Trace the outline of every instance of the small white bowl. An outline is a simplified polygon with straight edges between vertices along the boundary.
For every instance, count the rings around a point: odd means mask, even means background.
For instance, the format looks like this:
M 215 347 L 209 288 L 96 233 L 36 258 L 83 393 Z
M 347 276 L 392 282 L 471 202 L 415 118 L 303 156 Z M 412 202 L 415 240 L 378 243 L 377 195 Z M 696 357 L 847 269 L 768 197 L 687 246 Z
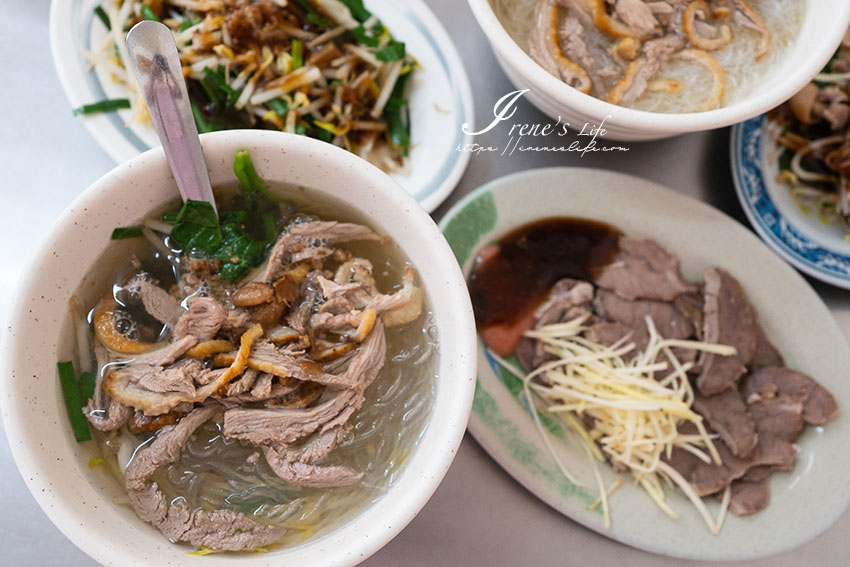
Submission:
M 186 555 L 187 547 L 171 544 L 159 531 L 138 519 L 132 509 L 111 503 L 119 487 L 88 467 L 91 449 L 74 441 L 57 378 L 56 362 L 73 352 L 74 336 L 67 302 L 72 293 L 84 296 L 96 293 L 97 277 L 91 277 L 96 260 L 111 246 L 110 233 L 114 227 L 131 225 L 177 197 L 176 187 L 161 149 L 157 147 L 115 168 L 80 195 L 65 211 L 22 280 L 11 321 L 2 338 L 3 377 L 0 388 L 0 405 L 11 450 L 26 484 L 45 513 L 74 544 L 104 566 L 136 567 L 197 565 L 199 559 Z M 452 251 L 432 220 L 408 194 L 377 168 L 339 148 L 299 136 L 257 131 L 230 131 L 201 135 L 213 186 L 234 182 L 233 157 L 237 150 L 248 149 L 261 176 L 273 184 L 290 184 L 346 200 L 357 215 L 367 218 L 378 231 L 392 237 L 417 270 L 430 303 L 440 348 L 433 408 L 427 426 L 400 475 L 380 499 L 331 532 L 293 547 L 264 554 L 215 554 L 200 560 L 209 567 L 229 564 L 236 559 L 242 566 L 350 566 L 358 563 L 381 548 L 409 523 L 431 496 L 449 468 L 465 430 L 474 391 L 476 356 L 475 329 L 466 285 Z
M 639 141 L 659 139 L 685 133 L 720 128 L 746 120 L 774 108 L 792 96 L 813 78 L 829 60 L 840 42 L 850 23 L 850 3 L 845 0 L 809 0 L 799 36 L 787 50 L 787 57 L 773 72 L 770 79 L 743 100 L 714 110 L 699 113 L 663 114 L 624 108 L 580 92 L 548 73 L 514 42 L 495 15 L 489 0 L 468 0 L 473 13 L 489 41 L 496 58 L 510 81 L 519 89 L 531 89 L 524 96 L 539 109 L 554 119 L 560 118 L 579 130 L 586 124 L 600 124 L 604 119 L 605 139 L 621 141 Z

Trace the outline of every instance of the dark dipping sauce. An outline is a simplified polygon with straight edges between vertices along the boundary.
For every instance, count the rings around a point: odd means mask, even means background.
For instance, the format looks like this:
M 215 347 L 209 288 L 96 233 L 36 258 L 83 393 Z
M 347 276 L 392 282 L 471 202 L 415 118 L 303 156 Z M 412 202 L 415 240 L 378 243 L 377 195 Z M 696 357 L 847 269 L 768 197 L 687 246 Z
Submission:
M 499 355 L 506 356 L 514 351 L 523 333 L 534 325 L 534 311 L 545 299 L 553 285 L 559 280 L 567 277 L 582 280 L 592 281 L 602 267 L 612 262 L 618 252 L 621 233 L 617 228 L 601 222 L 575 218 L 548 218 L 521 227 L 508 234 L 497 242 L 482 249 L 476 259 L 469 281 L 469 287 L 477 326 L 485 343 Z

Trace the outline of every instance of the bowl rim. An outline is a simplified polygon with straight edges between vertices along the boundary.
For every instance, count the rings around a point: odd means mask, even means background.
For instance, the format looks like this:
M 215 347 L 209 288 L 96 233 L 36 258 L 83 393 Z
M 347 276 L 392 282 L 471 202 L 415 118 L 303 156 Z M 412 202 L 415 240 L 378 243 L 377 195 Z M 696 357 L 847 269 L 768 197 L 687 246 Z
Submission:
M 576 111 L 600 121 L 610 116 L 610 124 L 648 134 L 672 135 L 680 133 L 720 128 L 744 121 L 774 108 L 791 97 L 807 84 L 831 58 L 850 25 L 850 3 L 835 0 L 830 7 L 830 19 L 837 24 L 819 36 L 822 40 L 814 47 L 807 46 L 811 68 L 799 66 L 790 71 L 777 88 L 764 92 L 757 91 L 742 101 L 710 111 L 674 114 L 658 113 L 619 106 L 580 92 L 548 73 L 521 48 L 506 31 L 497 17 L 489 0 L 467 0 L 475 18 L 498 58 L 504 58 L 504 63 L 521 75 L 544 94 L 562 105 L 568 105 Z M 808 0 L 807 10 L 824 9 Z
M 317 564 L 355 565 L 378 551 L 404 528 L 430 499 L 449 469 L 466 430 L 474 392 L 477 343 L 471 305 L 464 280 L 451 249 L 434 222 L 407 192 L 376 167 L 341 149 L 300 136 L 276 132 L 243 130 L 206 133 L 200 137 L 208 160 L 230 156 L 238 149 L 255 144 L 288 151 L 287 159 L 309 156 L 317 162 L 328 155 L 353 179 L 352 169 L 361 171 L 355 175 L 369 179 L 376 194 L 392 202 L 392 208 L 409 220 L 435 264 L 431 278 L 422 280 L 430 293 L 435 319 L 439 313 L 452 324 L 440 329 L 440 344 L 451 345 L 442 349 L 437 371 L 447 374 L 435 378 L 434 408 L 415 449 L 407 458 L 405 469 L 381 497 L 362 508 L 349 521 L 309 541 L 266 554 L 255 554 L 251 559 L 239 557 L 247 565 L 276 565 L 288 555 L 321 548 Z M 17 337 L 39 327 L 27 318 L 33 297 L 30 292 L 49 265 L 55 244 L 74 230 L 75 223 L 84 217 L 85 205 L 102 202 L 124 190 L 121 183 L 144 175 L 148 169 L 167 166 L 162 147 L 154 148 L 114 168 L 76 197 L 55 222 L 19 279 L 9 320 L 0 337 L 0 368 L 4 368 L 6 378 L 0 381 L 0 411 L 15 464 L 31 494 L 53 524 L 82 551 L 103 565 L 140 566 L 150 564 L 113 542 L 96 541 L 86 534 L 85 526 L 89 519 L 54 495 L 70 492 L 54 475 L 43 474 L 39 465 L 44 459 L 33 445 L 34 433 L 28 431 L 28 412 L 14 395 L 15 386 L 24 380 L 16 370 L 25 364 L 25 341 Z M 86 252 L 86 271 L 109 245 Z M 231 553 L 206 558 L 213 565 L 235 558 Z M 60 443 L 75 461 L 73 440 Z M 168 543 L 164 536 L 162 542 L 184 557 L 185 548 Z M 62 332 L 60 327 L 45 336 L 45 346 Z M 143 526 L 136 517 L 125 531 Z M 392 234 L 385 225 L 372 220 L 379 230 Z M 100 499 L 107 499 L 102 487 L 95 490 Z M 129 210 L 124 217 L 143 216 Z M 66 415 L 58 415 L 61 424 L 67 421 Z M 78 289 L 78 281 L 70 289 Z

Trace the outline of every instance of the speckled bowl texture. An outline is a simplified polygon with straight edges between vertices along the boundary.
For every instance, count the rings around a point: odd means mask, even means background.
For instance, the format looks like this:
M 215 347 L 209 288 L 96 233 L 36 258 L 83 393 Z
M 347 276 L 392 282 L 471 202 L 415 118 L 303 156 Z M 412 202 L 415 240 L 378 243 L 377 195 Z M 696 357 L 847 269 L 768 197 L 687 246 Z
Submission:
M 375 229 L 392 237 L 415 267 L 429 299 L 440 345 L 434 405 L 429 423 L 400 476 L 384 496 L 334 531 L 296 546 L 262 554 L 216 554 L 201 558 L 186 555 L 188 547 L 169 543 L 158 530 L 140 521 L 130 507 L 112 504 L 118 484 L 88 468 L 92 443 L 78 445 L 73 439 L 57 378 L 56 361 L 71 358 L 75 342 L 68 301 L 73 293 L 84 300 L 95 296 L 100 289 L 95 262 L 111 245 L 110 234 L 114 227 L 132 225 L 177 197 L 176 187 L 161 148 L 153 149 L 114 169 L 81 194 L 62 215 L 24 276 L 2 343 L 2 384 L 0 407 L 12 452 L 26 484 L 43 510 L 74 544 L 103 565 L 129 567 L 204 565 L 286 566 L 355 565 L 375 552 L 404 528 L 430 498 L 447 471 L 465 430 L 474 388 L 476 352 L 473 316 L 465 284 L 452 252 L 433 221 L 409 195 L 378 169 L 339 148 L 302 137 L 259 131 L 233 131 L 201 135 L 213 186 L 233 182 L 232 159 L 237 150 L 248 149 L 261 176 L 273 184 L 290 184 L 346 200 L 356 216 L 368 218 Z

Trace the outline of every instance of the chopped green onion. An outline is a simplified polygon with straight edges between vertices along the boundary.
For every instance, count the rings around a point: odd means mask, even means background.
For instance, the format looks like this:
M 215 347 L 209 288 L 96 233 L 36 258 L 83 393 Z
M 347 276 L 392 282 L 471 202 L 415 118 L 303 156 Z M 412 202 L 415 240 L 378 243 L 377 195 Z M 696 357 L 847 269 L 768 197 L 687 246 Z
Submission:
M 119 227 L 114 229 L 111 235 L 111 240 L 120 240 L 139 237 L 144 236 L 140 227 Z
M 405 91 L 407 83 L 412 75 L 410 70 L 399 77 L 387 102 L 382 116 L 387 124 L 387 132 L 391 143 L 394 147 L 402 150 L 404 156 L 408 156 L 411 137 L 410 122 L 409 102 L 405 97 Z
M 69 361 L 57 363 L 61 388 L 71 424 L 73 433 L 77 442 L 83 442 L 91 440 L 91 435 L 86 418 L 83 412 L 83 406 L 79 387 L 77 381 L 73 363 Z
M 78 388 L 82 399 L 92 399 L 94 395 L 96 383 L 95 375 L 91 372 L 82 372 L 79 377 Z
M 284 117 L 288 113 L 289 109 L 288 105 L 282 98 L 276 98 L 271 100 L 267 103 L 270 109 L 274 111 L 278 116 Z
M 247 195 L 251 195 L 256 193 L 263 194 L 265 187 L 265 183 L 258 174 L 251 159 L 249 152 L 246 150 L 240 150 L 235 154 L 233 170 L 236 175 Z
M 385 47 L 376 51 L 375 55 L 378 60 L 385 62 L 389 62 L 399 60 L 404 58 L 406 53 L 404 43 L 393 40 L 391 40 L 389 44 Z
M 292 39 L 291 48 L 291 54 L 293 61 L 292 70 L 296 70 L 302 67 L 304 63 L 303 56 L 303 42 L 298 39 Z
M 109 112 L 121 109 L 127 109 L 131 108 L 129 99 L 124 98 L 122 99 L 108 99 L 100 101 L 99 102 L 82 106 L 73 110 L 73 115 L 85 115 L 105 112 Z
M 111 31 L 111 24 L 108 16 L 102 6 L 98 6 L 93 9 L 95 14 L 99 18 L 108 31 Z
M 141 8 L 141 14 L 144 19 L 153 21 L 160 22 L 160 18 L 157 15 L 149 5 L 143 4 Z

